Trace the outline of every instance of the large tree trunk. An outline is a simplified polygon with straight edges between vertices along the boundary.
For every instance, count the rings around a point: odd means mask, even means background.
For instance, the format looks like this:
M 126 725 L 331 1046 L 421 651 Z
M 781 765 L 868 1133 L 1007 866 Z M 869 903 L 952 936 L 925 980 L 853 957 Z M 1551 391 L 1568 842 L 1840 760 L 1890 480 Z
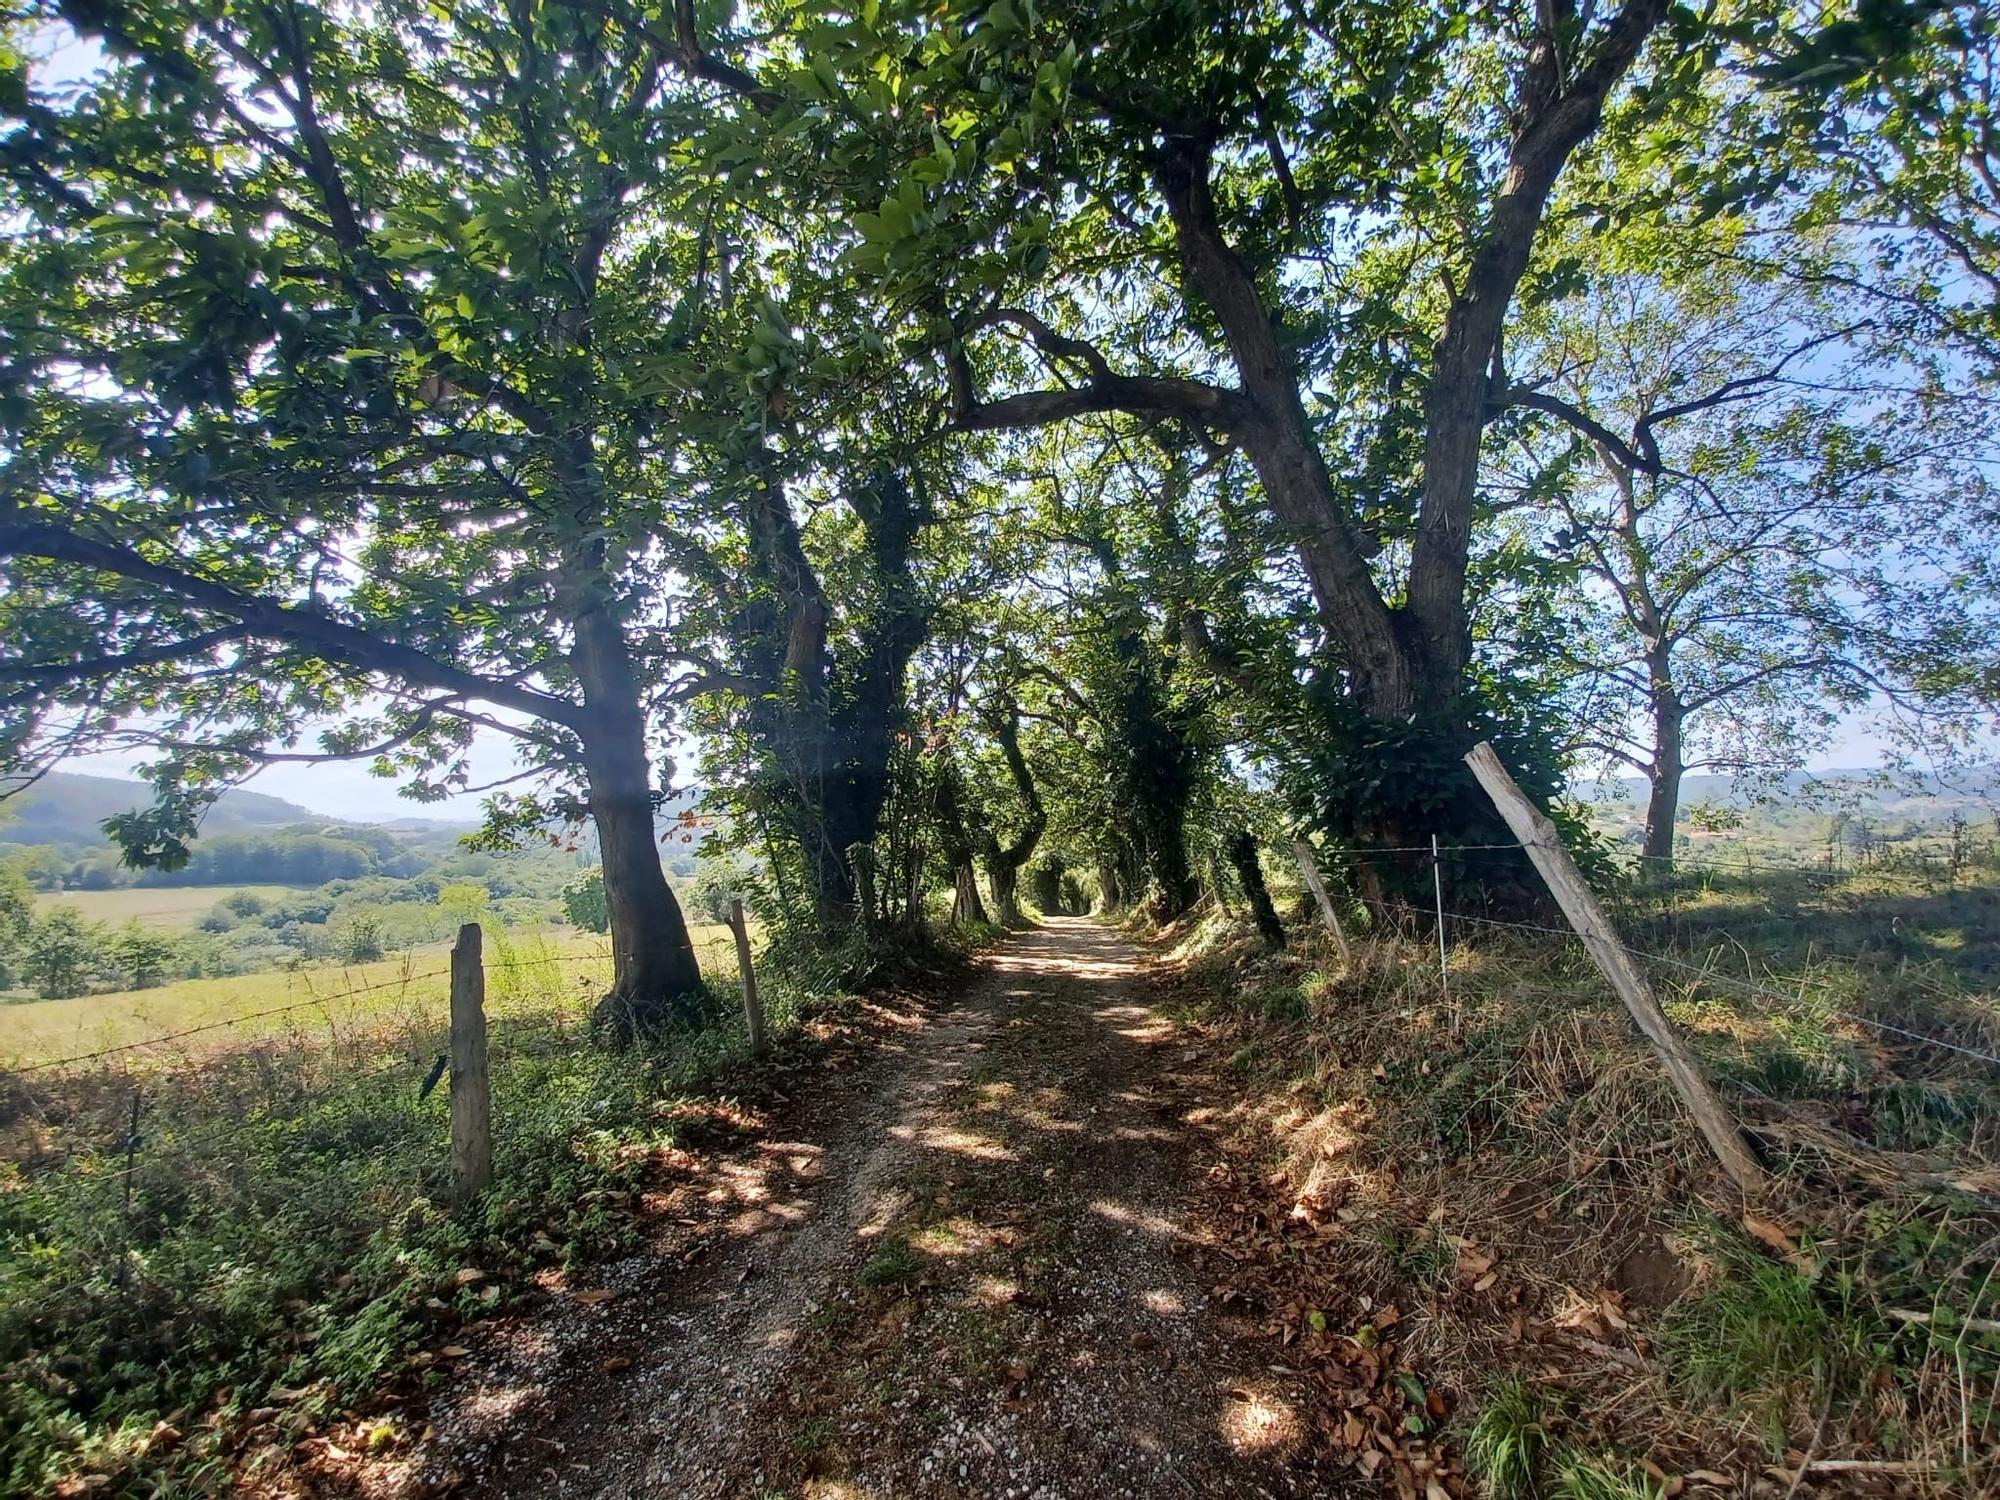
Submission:
M 1155 160 L 1154 176 L 1190 285 L 1219 325 L 1240 375 L 1241 404 L 1231 431 L 1256 468 L 1270 506 L 1292 541 L 1328 632 L 1337 645 L 1350 703 L 1385 733 L 1411 725 L 1429 741 L 1417 761 L 1452 767 L 1448 798 L 1457 807 L 1478 807 L 1455 763 L 1472 738 L 1461 696 L 1471 651 L 1465 589 L 1482 433 L 1496 389 L 1502 331 L 1513 296 L 1529 262 L 1550 193 L 1570 155 L 1597 128 L 1606 99 L 1666 13 L 1668 0 L 1631 0 L 1600 27 L 1593 46 L 1579 51 L 1561 11 L 1541 11 L 1519 72 L 1507 168 L 1483 222 L 1471 237 L 1462 281 L 1452 289 L 1425 389 L 1424 484 L 1403 604 L 1391 607 L 1376 584 L 1369 560 L 1377 548 L 1348 497 L 1333 484 L 1300 395 L 1300 376 L 1254 271 L 1230 244 L 1217 217 L 1210 181 L 1217 142 L 1196 134 L 1177 139 Z M 1404 819 L 1437 802 L 1436 788 L 1415 787 L 1376 824 L 1338 831 L 1401 844 L 1415 835 Z M 1405 776 L 1384 775 L 1384 786 L 1401 785 Z
M 615 1042 L 629 1041 L 636 1033 L 700 1014 L 707 996 L 681 909 L 663 872 L 654 825 L 654 796 L 643 718 L 623 632 L 607 607 L 597 604 L 578 617 L 572 663 L 584 691 L 592 725 L 582 737 L 590 810 L 599 839 L 613 951 L 613 986 L 597 1007 L 593 1027 Z
M 1113 913 L 1123 906 L 1123 892 L 1117 862 L 1107 855 L 1100 854 L 1097 859 L 1097 872 L 1099 892 L 1098 910 L 1102 913 Z
M 767 592 L 738 621 L 747 674 L 759 685 L 749 717 L 775 776 L 782 781 L 790 828 L 812 882 L 815 918 L 823 931 L 833 934 L 855 920 L 857 895 L 848 850 L 874 841 L 890 791 L 890 765 L 897 733 L 903 725 L 907 662 L 928 633 L 929 612 L 918 595 L 909 565 L 910 546 L 932 513 L 894 474 L 882 473 L 849 491 L 849 501 L 864 524 L 872 588 L 865 605 L 851 613 L 835 643 L 832 611 L 808 556 L 783 486 L 767 458 L 765 475 L 745 492 L 753 568 Z
M 996 920 L 1006 926 L 1022 925 L 1025 919 L 1018 902 L 1018 873 L 1032 856 L 1046 827 L 1047 816 L 1037 788 L 1019 744 L 1017 708 L 1009 702 L 1004 713 L 996 718 L 992 727 L 1016 787 L 1027 809 L 1028 822 L 1010 844 L 1002 845 L 989 825 L 982 824 L 976 834 L 992 893 Z
M 1254 276 L 1227 240 L 1217 219 L 1210 181 L 1212 145 L 1191 141 L 1161 157 L 1154 178 L 1175 227 L 1177 247 L 1191 279 L 1219 320 L 1238 370 L 1250 413 L 1235 435 L 1256 469 L 1272 508 L 1292 541 L 1322 616 L 1342 649 L 1358 700 L 1384 713 L 1404 713 L 1413 705 L 1414 681 L 1394 621 L 1371 576 L 1364 539 L 1356 535 L 1315 440 L 1298 390 L 1298 373 L 1283 348 Z
M 1020 865 L 1005 857 L 1005 852 L 988 830 L 985 835 L 981 859 L 985 866 L 994 912 L 994 920 L 1002 925 L 1011 927 L 1024 925 L 1025 919 L 1018 900 L 1018 878 Z
M 1148 868 L 1153 890 L 1150 914 L 1159 922 L 1172 921 L 1188 911 L 1199 898 L 1199 885 L 1188 861 L 1185 831 L 1185 808 L 1163 809 L 1146 831 Z

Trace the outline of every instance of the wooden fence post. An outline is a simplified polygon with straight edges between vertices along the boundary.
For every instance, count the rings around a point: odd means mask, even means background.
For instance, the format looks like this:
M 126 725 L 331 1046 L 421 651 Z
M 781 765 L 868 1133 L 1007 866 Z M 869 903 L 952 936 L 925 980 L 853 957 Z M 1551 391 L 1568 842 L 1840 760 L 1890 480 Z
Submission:
M 1303 876 L 1316 902 L 1324 922 L 1333 935 L 1343 964 L 1352 967 L 1352 953 L 1335 909 L 1324 886 L 1310 846 L 1303 840 L 1293 840 L 1292 847 Z
M 1591 889 L 1562 845 L 1557 830 L 1519 788 L 1489 744 L 1481 742 L 1464 759 L 1526 851 L 1590 953 L 1660 1057 L 1668 1076 L 1728 1175 L 1746 1192 L 1761 1186 L 1763 1175 L 1741 1132 L 1662 1011 L 1648 981 L 1620 941 Z
M 470 1199 L 489 1186 L 492 1175 L 491 1113 L 481 929 L 477 923 L 463 924 L 451 953 L 450 1030 L 450 1084 L 451 1154 L 456 1196 L 461 1203 Z
M 740 898 L 731 897 L 728 923 L 733 931 L 742 980 L 745 1016 L 752 1056 L 765 1056 L 768 1050 L 763 1011 L 755 977 L 744 909 Z

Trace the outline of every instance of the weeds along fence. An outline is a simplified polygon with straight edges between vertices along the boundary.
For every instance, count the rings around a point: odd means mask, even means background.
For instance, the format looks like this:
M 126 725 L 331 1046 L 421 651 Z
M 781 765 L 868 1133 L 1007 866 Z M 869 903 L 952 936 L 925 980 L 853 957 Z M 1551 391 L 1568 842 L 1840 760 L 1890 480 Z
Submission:
M 507 1136 L 548 1107 L 550 1087 L 584 1116 L 609 1110 L 612 1081 L 642 1058 L 644 1087 L 660 1083 L 661 1053 L 603 1054 L 586 1045 L 591 1011 L 611 978 L 609 950 L 563 953 L 542 939 L 510 940 L 503 932 L 489 953 L 479 924 L 467 924 L 448 958 L 405 957 L 391 978 L 322 990 L 305 975 L 303 997 L 183 1028 L 0 1069 L 0 1185 L 16 1195 L 62 1181 L 86 1190 L 109 1186 L 124 1198 L 136 1176 L 201 1174 L 226 1142 L 282 1137 L 324 1145 L 365 1145 L 374 1162 L 393 1161 L 403 1182 L 426 1193 L 440 1189 L 449 1166 L 451 1099 L 483 1092 L 492 1106 L 486 1132 L 498 1145 L 458 1145 L 505 1154 Z M 688 1064 L 744 1050 L 764 1025 L 760 1006 L 739 1025 L 727 1012 L 670 1040 L 666 1052 Z M 751 972 L 747 932 L 726 969 L 703 954 L 712 985 L 734 988 Z
M 431 1301 L 473 1312 L 492 1283 L 452 1285 L 451 1270 L 496 1241 L 588 1248 L 621 1232 L 604 1194 L 637 1187 L 649 1152 L 674 1140 L 674 1109 L 694 1078 L 753 1049 L 734 960 L 708 972 L 719 1001 L 713 1020 L 620 1052 L 589 1044 L 590 1011 L 611 976 L 608 952 L 562 953 L 547 941 L 497 935 L 483 954 L 473 925 L 452 956 L 406 960 L 394 976 L 147 1037 L 0 1070 L 0 1399 L 0 1431 L 59 1427 L 77 1401 L 156 1412 L 203 1400 L 208 1386 L 290 1369 L 290 1384 L 324 1376 L 351 1388 L 393 1365 Z M 768 993 L 772 1031 L 788 1026 L 808 996 L 787 984 Z M 0 1452 L 0 1491 L 11 1485 Z
M 1673 1075 L 1677 1048 L 1700 1076 L 1694 1089 L 1675 1084 L 1700 1121 L 1703 1089 L 1715 1094 L 1731 1123 L 1746 1118 L 1761 1136 L 1779 1129 L 1845 1168 L 1967 1190 L 2000 1206 L 2000 1000 L 1989 978 L 2000 964 L 2000 903 L 1994 896 L 1990 854 L 1964 846 L 1950 862 L 1876 859 L 1865 871 L 1813 868 L 1750 858 L 1676 860 L 1671 870 L 1646 860 L 1590 880 L 1601 925 L 1525 914 L 1522 900 L 1474 913 L 1443 901 L 1446 868 L 1521 897 L 1533 894 L 1524 855 L 1547 854 L 1532 838 L 1499 843 L 1315 850 L 1294 845 L 1305 890 L 1346 962 L 1386 924 L 1430 953 L 1407 963 L 1429 967 L 1448 1004 L 1467 949 L 1517 942 L 1540 971 L 1571 973 L 1619 992 Z M 1657 1038 L 1614 969 L 1628 967 L 1658 1005 L 1667 1038 Z M 1428 902 L 1379 894 L 1389 884 L 1435 896 Z M 1737 1176 L 1727 1139 L 1710 1143 Z

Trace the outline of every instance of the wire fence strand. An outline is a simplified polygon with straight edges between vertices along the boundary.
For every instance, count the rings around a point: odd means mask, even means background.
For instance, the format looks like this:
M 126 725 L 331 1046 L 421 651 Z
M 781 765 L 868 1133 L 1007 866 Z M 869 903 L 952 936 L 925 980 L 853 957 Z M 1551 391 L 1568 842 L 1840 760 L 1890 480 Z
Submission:
M 429 971 L 420 975 L 406 975 L 326 995 L 316 995 L 297 1001 L 127 1043 L 123 1043 L 65 1057 L 21 1065 L 11 1070 L 21 1074 L 36 1073 L 163 1045 L 190 1037 L 232 1028 L 255 1021 L 304 1010 L 323 1007 L 360 995 L 412 985 L 448 976 L 449 969 Z

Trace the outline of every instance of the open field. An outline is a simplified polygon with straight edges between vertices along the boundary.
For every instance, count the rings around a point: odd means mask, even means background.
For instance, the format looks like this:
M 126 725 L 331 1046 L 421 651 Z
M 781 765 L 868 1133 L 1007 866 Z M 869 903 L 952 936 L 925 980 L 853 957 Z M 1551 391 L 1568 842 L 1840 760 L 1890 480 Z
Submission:
M 238 893 L 249 893 L 269 902 L 283 901 L 311 888 L 269 884 L 168 887 L 134 887 L 106 890 L 77 890 L 41 893 L 35 897 L 36 912 L 44 914 L 54 907 L 75 906 L 86 919 L 117 924 L 133 919 L 148 927 L 183 929 L 193 926 L 218 903 Z
M 163 1037 L 200 1027 L 218 1028 L 144 1054 L 149 1060 L 169 1064 L 239 1045 L 247 1039 L 320 1030 L 344 1033 L 429 1011 L 442 1018 L 447 996 L 448 944 L 432 944 L 374 963 L 321 965 L 221 978 L 179 981 L 154 988 L 0 1006 L 0 1064 L 25 1065 Z M 525 934 L 489 929 L 486 942 L 489 1010 L 502 1015 L 517 1001 L 545 1008 L 555 994 L 572 995 L 584 1011 L 609 981 L 610 967 L 608 938 L 576 932 Z M 705 973 L 719 982 L 735 981 L 734 942 L 726 925 L 696 923 L 689 928 Z

